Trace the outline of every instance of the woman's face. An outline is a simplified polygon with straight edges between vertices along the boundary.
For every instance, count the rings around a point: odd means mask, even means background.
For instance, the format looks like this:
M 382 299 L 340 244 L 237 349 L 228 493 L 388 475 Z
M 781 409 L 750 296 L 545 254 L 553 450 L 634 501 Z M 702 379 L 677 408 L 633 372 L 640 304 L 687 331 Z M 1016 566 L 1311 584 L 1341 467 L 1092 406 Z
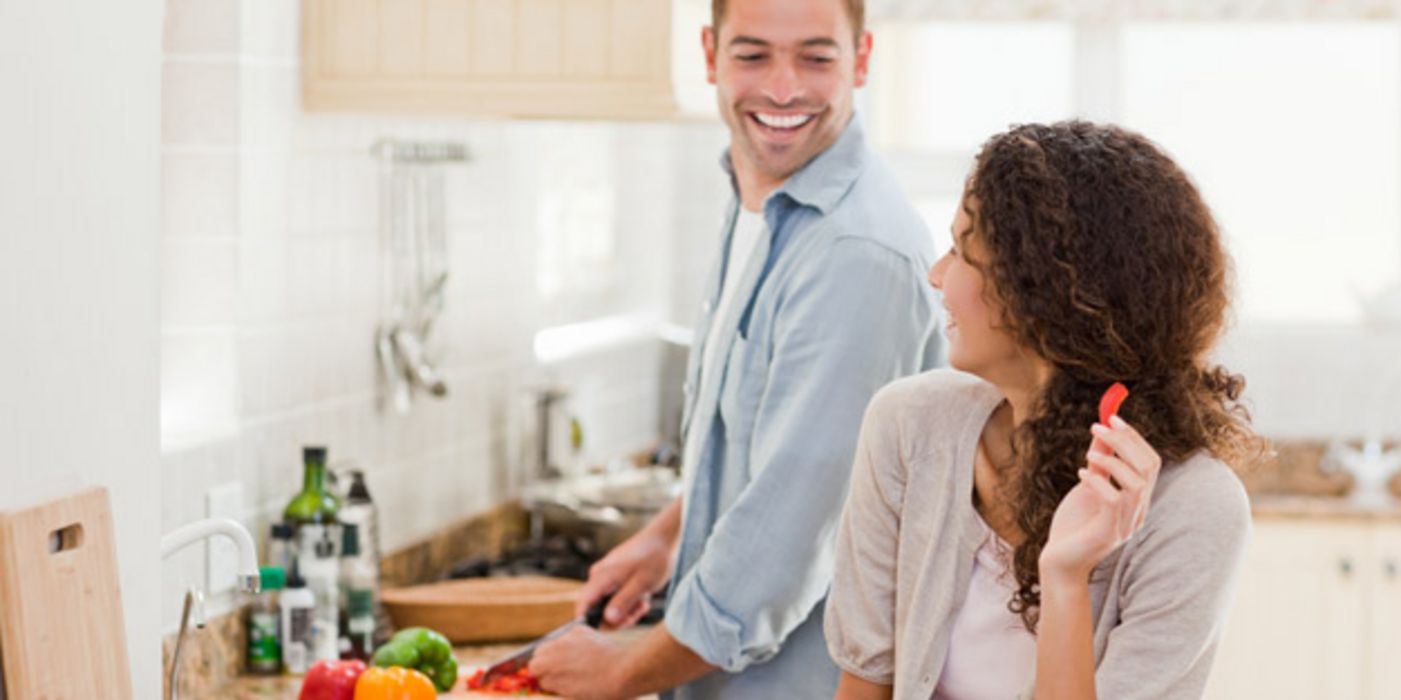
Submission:
M 977 375 L 993 382 L 1020 374 L 1029 359 L 1008 331 L 999 324 L 1000 309 L 994 303 L 995 298 L 982 271 L 971 263 L 970 258 L 986 265 L 988 256 L 976 233 L 972 231 L 972 222 L 965 208 L 976 204 L 965 197 L 965 204 L 958 207 L 951 228 L 953 247 L 930 268 L 928 279 L 934 287 L 942 292 L 942 302 L 946 312 L 946 334 L 949 344 L 948 360 L 954 368 Z

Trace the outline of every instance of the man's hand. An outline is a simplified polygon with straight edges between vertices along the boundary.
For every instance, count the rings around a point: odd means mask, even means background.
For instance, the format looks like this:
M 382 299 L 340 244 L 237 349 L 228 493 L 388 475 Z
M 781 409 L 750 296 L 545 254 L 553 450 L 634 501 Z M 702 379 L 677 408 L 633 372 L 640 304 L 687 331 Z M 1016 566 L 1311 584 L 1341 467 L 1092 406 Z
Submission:
M 680 504 L 679 498 L 642 530 L 616 547 L 590 568 L 588 580 L 580 591 L 576 605 L 576 614 L 582 615 L 590 606 L 610 593 L 614 595 L 605 613 L 605 627 L 613 629 L 631 627 L 647 612 L 652 594 L 662 588 L 671 577 L 672 562 L 671 555 L 679 528 Z
M 674 639 L 664 625 L 657 625 L 635 642 L 624 645 L 607 635 L 583 626 L 576 627 L 561 637 L 543 645 L 537 650 L 530 664 L 530 671 L 546 690 L 581 700 L 607 700 L 615 698 L 628 698 L 655 693 L 692 681 L 717 669 Z
M 539 680 L 542 688 L 556 694 L 579 700 L 610 700 L 623 697 L 620 675 L 626 648 L 604 635 L 586 626 L 578 626 L 562 636 L 538 648 L 529 665 L 530 673 Z

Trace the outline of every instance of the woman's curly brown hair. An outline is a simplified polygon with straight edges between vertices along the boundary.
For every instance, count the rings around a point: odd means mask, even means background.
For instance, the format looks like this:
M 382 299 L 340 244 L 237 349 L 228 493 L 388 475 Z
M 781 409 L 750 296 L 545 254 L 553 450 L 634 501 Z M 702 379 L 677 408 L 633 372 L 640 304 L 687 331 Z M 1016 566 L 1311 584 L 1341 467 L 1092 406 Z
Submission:
M 972 261 L 988 278 L 991 300 L 1000 310 L 1000 321 L 1018 342 L 1053 365 L 1052 377 L 1013 437 L 1014 458 L 1007 481 L 1022 540 L 1012 558 L 1018 589 L 1010 605 L 1030 631 L 1036 628 L 1040 601 L 1038 563 L 1057 505 L 1078 481 L 1101 393 L 1115 381 L 1123 381 L 1132 392 L 1121 413 L 1156 449 L 1166 465 L 1176 463 L 1203 449 L 1228 463 L 1242 464 L 1264 444 L 1248 427 L 1249 416 L 1238 402 L 1245 380 L 1210 361 L 1209 353 L 1225 326 L 1230 293 L 1231 265 L 1212 214 L 1187 175 L 1158 147 L 1141 135 L 1117 127 L 1072 120 L 1050 125 L 1019 125 L 986 141 L 976 159 L 963 204 L 973 224 L 959 236 L 974 234 L 985 259 Z

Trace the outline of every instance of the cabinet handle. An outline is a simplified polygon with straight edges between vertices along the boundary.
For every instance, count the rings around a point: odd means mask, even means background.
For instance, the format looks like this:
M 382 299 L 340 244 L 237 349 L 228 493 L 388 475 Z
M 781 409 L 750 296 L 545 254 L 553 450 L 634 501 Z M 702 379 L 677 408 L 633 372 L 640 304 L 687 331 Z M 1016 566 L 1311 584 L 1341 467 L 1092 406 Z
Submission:
M 1398 562 L 1394 559 L 1387 559 L 1383 564 L 1383 568 L 1384 574 L 1387 579 L 1393 580 L 1397 578 L 1399 571 Z
M 1339 560 L 1339 571 L 1342 576 L 1347 577 L 1353 573 L 1354 566 L 1352 560 L 1349 558 L 1345 557 Z

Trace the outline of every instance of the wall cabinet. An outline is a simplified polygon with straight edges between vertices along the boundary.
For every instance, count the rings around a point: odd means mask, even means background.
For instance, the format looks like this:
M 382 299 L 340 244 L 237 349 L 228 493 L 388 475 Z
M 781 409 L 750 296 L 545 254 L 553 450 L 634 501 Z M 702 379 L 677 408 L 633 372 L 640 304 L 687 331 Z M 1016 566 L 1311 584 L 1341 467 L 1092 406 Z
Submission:
M 437 113 L 477 116 L 557 118 L 659 118 L 675 114 L 671 54 L 672 0 L 303 0 L 302 60 L 304 105 L 309 111 L 351 111 Z
M 1211 700 L 1232 698 L 1315 698 L 1371 700 L 1401 698 L 1401 666 L 1395 655 L 1401 648 L 1401 520 L 1324 520 L 1301 518 L 1256 518 L 1254 536 L 1205 697 Z

